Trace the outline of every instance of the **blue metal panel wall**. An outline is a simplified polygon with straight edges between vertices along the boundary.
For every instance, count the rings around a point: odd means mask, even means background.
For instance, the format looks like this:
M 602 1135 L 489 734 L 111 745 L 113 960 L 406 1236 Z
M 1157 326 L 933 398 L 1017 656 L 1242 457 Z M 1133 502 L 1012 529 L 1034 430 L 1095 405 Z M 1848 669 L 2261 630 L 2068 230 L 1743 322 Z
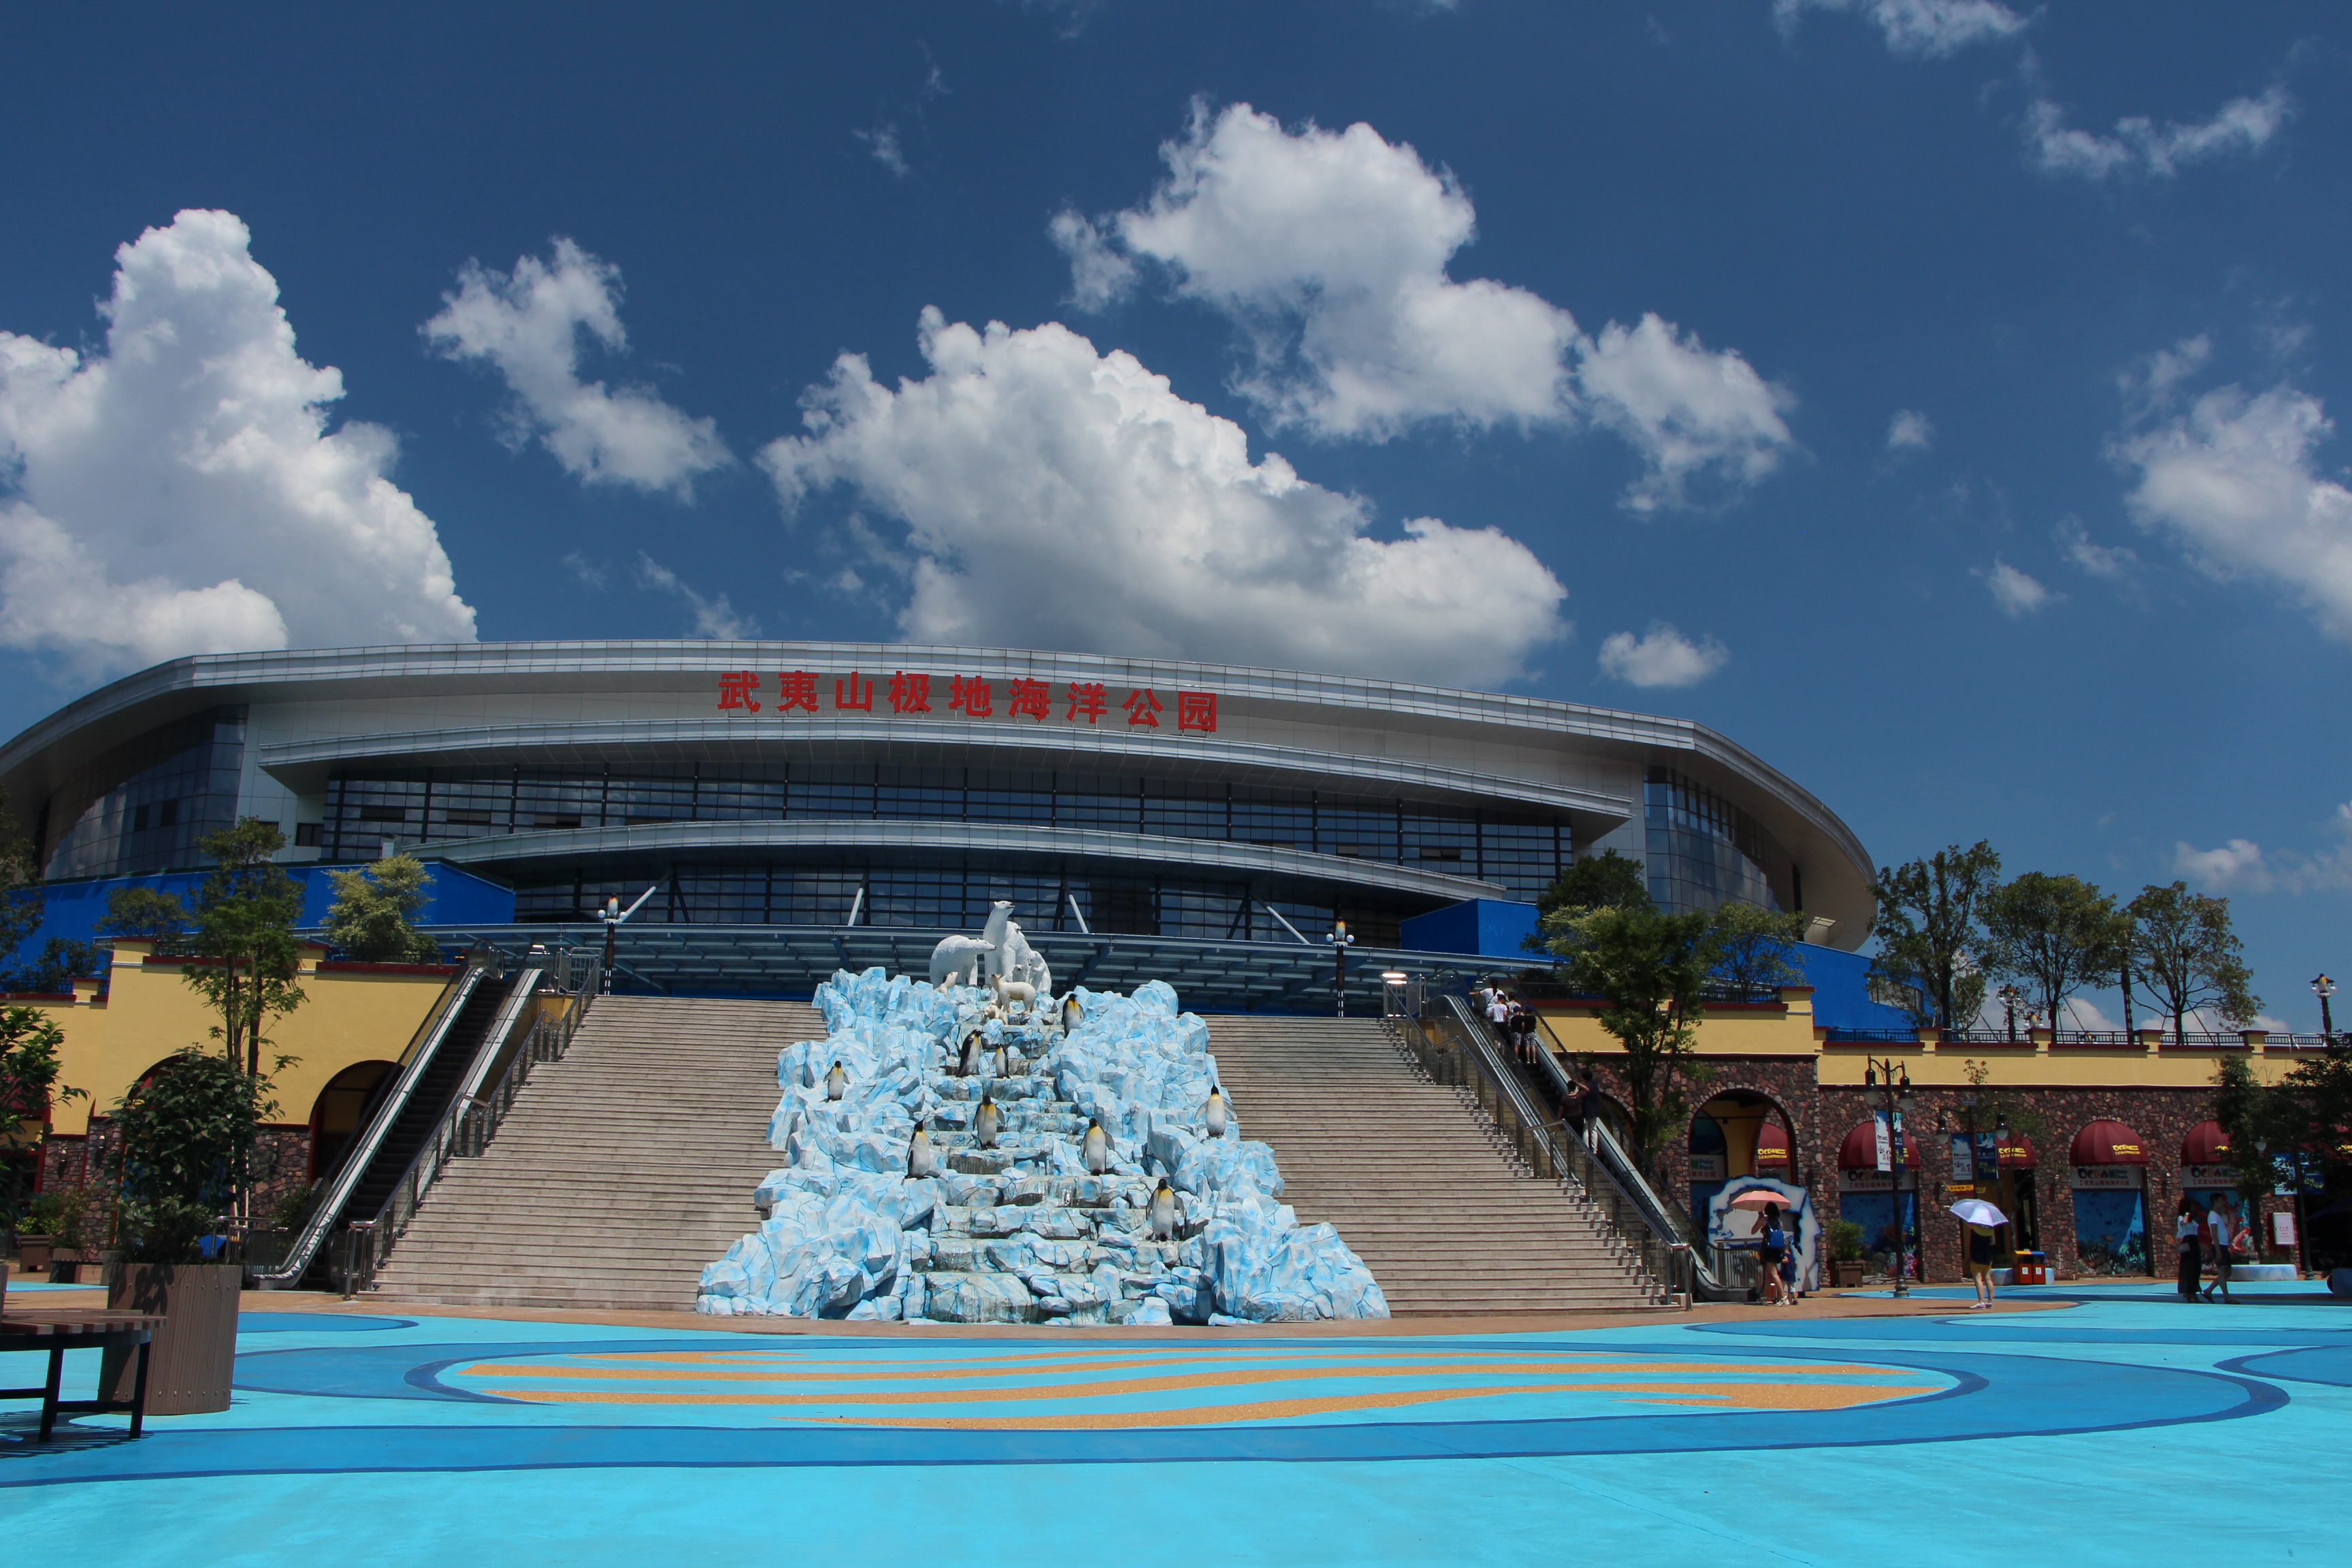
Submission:
M 1537 909 L 1533 904 L 1488 900 L 1470 900 L 1402 921 L 1402 945 L 1408 950 L 1467 953 L 1531 964 L 1545 962 L 1522 945 L 1525 939 L 1537 931 Z

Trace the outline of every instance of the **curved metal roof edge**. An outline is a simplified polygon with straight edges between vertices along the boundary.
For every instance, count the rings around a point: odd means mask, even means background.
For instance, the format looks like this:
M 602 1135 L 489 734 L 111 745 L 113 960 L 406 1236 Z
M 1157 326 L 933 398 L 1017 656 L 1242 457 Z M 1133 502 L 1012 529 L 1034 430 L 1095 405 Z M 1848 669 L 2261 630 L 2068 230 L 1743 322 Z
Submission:
M 1389 863 L 1271 846 L 1120 832 L 1108 829 L 898 819 L 824 819 L 806 822 L 772 821 L 646 825 L 635 827 L 561 829 L 433 844 L 432 856 L 459 865 L 493 864 L 525 858 L 577 859 L 587 856 L 782 847 L 900 847 L 1034 853 L 1267 871 L 1301 878 L 1454 900 L 1507 898 L 1508 890 L 1499 884 Z
M 122 678 L 66 705 L 0 746 L 0 777 L 12 773 L 40 751 L 87 725 L 149 700 L 178 692 L 301 681 L 539 673 L 660 672 L 772 665 L 783 651 L 801 662 L 901 668 L 923 656 L 962 661 L 968 668 L 1045 663 L 1063 674 L 1076 672 L 1141 685 L 1213 685 L 1221 695 L 1320 703 L 1469 722 L 1486 722 L 1684 752 L 1704 758 L 1787 805 L 1840 848 L 1867 878 L 1874 865 L 1854 833 L 1818 797 L 1737 742 L 1695 721 L 1508 694 L 1472 691 L 1365 678 L 1181 660 L 1124 658 L 1099 654 L 883 643 L 615 639 L 393 646 L 184 656 Z

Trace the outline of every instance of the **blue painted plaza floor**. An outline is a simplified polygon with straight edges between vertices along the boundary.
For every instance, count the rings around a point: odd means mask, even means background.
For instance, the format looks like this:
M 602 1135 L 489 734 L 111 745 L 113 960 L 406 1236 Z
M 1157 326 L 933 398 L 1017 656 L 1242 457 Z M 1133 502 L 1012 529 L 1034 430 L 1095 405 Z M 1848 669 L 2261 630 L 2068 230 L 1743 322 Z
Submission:
M 2017 1292 L 2064 1303 L 2049 1310 L 1974 1314 L 1936 1291 L 1925 1315 L 1801 1316 L 1765 1309 L 1589 1331 L 1411 1336 L 782 1335 L 454 1317 L 250 1311 L 242 1319 L 236 1405 L 224 1415 L 160 1418 L 134 1443 L 117 1416 L 84 1417 L 53 1450 L 35 1447 L 22 1405 L 0 1415 L 0 1520 L 8 1539 L 130 1563 L 845 1562 L 902 1552 L 961 1563 L 1762 1561 L 1818 1563 L 2193 1563 L 2350 1556 L 2340 1457 L 2352 1446 L 2352 1308 L 2309 1286 L 2263 1286 L 2236 1307 L 2185 1305 L 2145 1286 Z

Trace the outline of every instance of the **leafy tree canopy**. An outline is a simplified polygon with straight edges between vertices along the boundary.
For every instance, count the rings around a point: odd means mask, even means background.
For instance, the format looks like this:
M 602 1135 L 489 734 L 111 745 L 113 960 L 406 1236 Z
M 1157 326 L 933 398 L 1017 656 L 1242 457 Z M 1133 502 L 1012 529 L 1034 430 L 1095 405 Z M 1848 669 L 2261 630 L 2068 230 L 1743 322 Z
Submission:
M 1648 890 L 1643 863 L 1611 849 L 1597 857 L 1588 855 L 1577 860 L 1538 895 L 1538 917 L 1548 917 L 1561 910 L 1582 911 L 1601 909 L 1653 909 L 1655 905 Z
M 397 855 L 382 859 L 364 869 L 330 872 L 337 895 L 324 920 L 326 936 L 350 958 L 362 962 L 425 963 L 438 958 L 438 944 L 434 938 L 415 929 L 414 921 L 427 901 L 427 868 L 414 856 Z
M 188 910 L 176 894 L 156 889 L 133 885 L 118 888 L 109 897 L 107 912 L 96 928 L 102 935 L 119 938 L 166 942 L 185 932 L 190 919 Z
M 1623 1067 L 1635 1160 L 1655 1176 L 1670 1141 L 1685 1131 L 1690 1111 L 1689 1087 L 1706 1082 L 1713 1074 L 1696 1056 L 1695 1041 L 1705 994 L 1722 959 L 1714 920 L 1706 913 L 1664 913 L 1652 907 L 1602 908 L 1580 911 L 1564 909 L 1547 918 L 1544 930 L 1571 986 L 1605 1000 L 1599 1022 L 1626 1050 Z
M 2251 991 L 2251 973 L 2242 960 L 2242 945 L 2232 931 L 2227 899 L 2191 893 L 2181 881 L 2166 886 L 2149 885 L 2127 906 L 2126 942 L 2133 987 L 2147 997 L 2161 1016 L 2171 1018 L 2177 1040 L 2185 1040 L 2186 1020 L 2190 1014 L 2204 1010 L 2234 1026 L 2247 1025 L 2260 1011 L 2262 1000 Z
M 63 1030 L 38 1008 L 24 1005 L 0 1007 L 0 1152 L 16 1155 L 36 1149 L 45 1141 L 53 1100 L 88 1098 L 85 1090 L 61 1085 Z M 30 1183 L 20 1161 L 0 1161 L 0 1181 L 5 1181 L 5 1218 L 12 1224 L 22 1210 Z
M 1984 926 L 1990 942 L 1990 968 L 2028 983 L 2050 1027 L 2061 1026 L 2065 1001 L 2087 984 L 2118 973 L 2128 936 L 2129 923 L 2108 895 L 2075 876 L 2028 872 L 1987 895 L 1983 903 Z
M 1927 858 L 1880 870 L 1871 888 L 1877 903 L 1877 950 L 1870 971 L 1873 981 L 1916 996 L 1915 1022 L 1953 1029 L 1967 1025 L 1980 1006 L 1984 984 L 1983 967 L 1978 960 L 1987 942 L 1981 919 L 1982 901 L 1998 884 L 2001 858 L 1981 839 L 1968 849 L 1954 845 Z
M 1790 957 L 1810 923 L 1801 913 L 1786 913 L 1740 900 L 1727 900 L 1712 913 L 1712 937 L 1719 954 L 1716 979 L 1727 989 L 1741 993 L 1767 993 L 1805 983 L 1805 972 Z
M 198 1243 L 257 1174 L 252 1166 L 261 1128 L 278 1110 L 267 1079 L 193 1045 L 163 1061 L 147 1079 L 126 1094 L 113 1110 L 118 1128 L 123 1239 L 128 1254 L 141 1262 L 193 1262 L 200 1259 Z
M 215 963 L 189 967 L 184 977 L 223 1020 L 213 1031 L 231 1064 L 242 1060 L 246 1073 L 256 1076 L 266 1021 L 295 1009 L 305 998 L 297 983 L 300 948 L 292 932 L 303 904 L 300 886 L 271 860 L 286 842 L 276 824 L 247 817 L 231 827 L 200 837 L 196 847 L 216 864 L 198 890 L 193 912 L 192 950 Z

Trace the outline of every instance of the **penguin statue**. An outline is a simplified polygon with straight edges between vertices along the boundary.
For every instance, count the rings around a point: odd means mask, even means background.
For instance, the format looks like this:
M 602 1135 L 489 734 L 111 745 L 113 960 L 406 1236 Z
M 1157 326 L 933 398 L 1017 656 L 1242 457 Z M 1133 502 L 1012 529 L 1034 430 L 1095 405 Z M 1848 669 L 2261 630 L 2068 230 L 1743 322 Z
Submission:
M 972 1121 L 976 1145 L 986 1150 L 996 1147 L 1002 1126 L 1002 1113 L 987 1089 L 983 1089 L 982 1096 Z
M 1229 1110 L 1228 1104 L 1219 1087 L 1213 1082 L 1213 1088 L 1203 1108 L 1203 1121 L 1209 1136 L 1213 1139 L 1221 1139 L 1224 1137 L 1229 1122 Z
M 928 1137 L 925 1121 L 919 1121 L 915 1125 L 910 1141 L 907 1173 L 908 1179 L 921 1179 L 936 1175 L 939 1167 L 937 1154 Z
M 1064 998 L 1060 1013 L 1062 1029 L 1065 1034 L 1073 1032 L 1084 1019 L 1084 1009 L 1076 994 L 1072 993 Z
M 1089 1173 L 1099 1176 L 1109 1172 L 1112 1162 L 1112 1149 L 1109 1138 L 1097 1119 L 1090 1118 L 1081 1142 L 1081 1152 L 1084 1164 Z
M 1012 1077 L 1012 1057 L 1009 1044 L 1000 1041 L 992 1054 L 993 1077 L 1001 1078 Z
M 1175 1191 L 1163 1174 L 1151 1196 L 1148 1211 L 1150 1233 L 1155 1241 L 1171 1241 L 1175 1239 L 1178 1226 L 1178 1202 Z
M 849 1078 L 842 1063 L 837 1059 L 824 1079 L 827 1099 L 831 1101 L 838 1101 L 844 1099 Z
M 976 1076 L 981 1072 L 983 1044 L 982 1036 L 977 1030 L 966 1037 L 958 1071 L 959 1075 L 967 1078 Z

